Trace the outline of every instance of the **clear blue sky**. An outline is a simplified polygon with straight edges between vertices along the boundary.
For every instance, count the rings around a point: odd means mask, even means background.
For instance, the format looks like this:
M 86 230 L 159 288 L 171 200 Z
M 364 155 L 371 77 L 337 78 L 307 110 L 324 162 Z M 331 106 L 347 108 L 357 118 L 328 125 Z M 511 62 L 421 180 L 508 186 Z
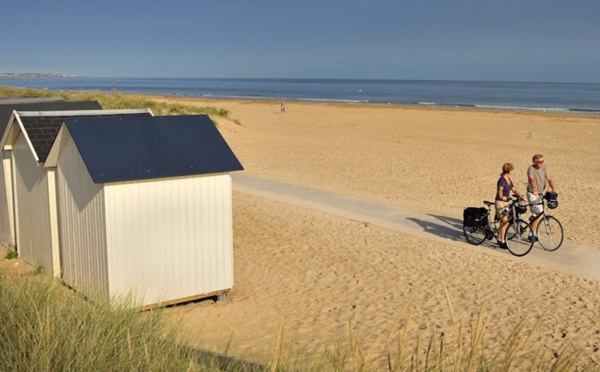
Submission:
M 60 72 L 92 77 L 231 77 L 411 79 L 600 82 L 600 0 L 305 0 L 301 1 L 275 0 L 172 0 L 168 1 L 116 0 L 91 1 L 81 0 L 10 0 L 2 5 L 2 31 L 0 35 L 0 72 Z

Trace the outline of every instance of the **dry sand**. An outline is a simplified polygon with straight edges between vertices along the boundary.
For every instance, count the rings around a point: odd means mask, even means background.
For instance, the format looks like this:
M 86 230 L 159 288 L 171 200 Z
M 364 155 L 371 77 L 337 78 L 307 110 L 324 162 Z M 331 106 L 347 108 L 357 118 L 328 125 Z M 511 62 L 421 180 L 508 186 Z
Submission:
M 14 258 L 10 259 L 6 257 L 9 251 L 6 247 L 0 245 L 0 271 L 18 275 L 32 272 L 36 269 L 21 258 Z
M 244 166 L 247 174 L 342 194 L 393 206 L 462 219 L 462 209 L 467 206 L 479 206 L 484 199 L 493 200 L 496 184 L 503 162 L 515 164 L 514 183 L 524 192 L 526 185 L 526 171 L 535 152 L 545 154 L 546 164 L 558 187 L 560 207 L 554 213 L 565 226 L 567 243 L 589 246 L 600 246 L 600 230 L 595 227 L 600 218 L 600 208 L 592 208 L 582 211 L 583 206 L 600 206 L 600 117 L 445 109 L 424 109 L 375 106 L 287 103 L 287 114 L 280 114 L 278 102 L 244 101 L 204 101 L 180 99 L 181 102 L 229 109 L 232 118 L 239 121 L 241 126 L 215 117 L 224 136 Z
M 465 338 L 469 336 L 468 327 L 475 324 L 481 310 L 492 312 L 485 331 L 488 349 L 496 350 L 522 318 L 528 328 L 540 317 L 543 321 L 525 350 L 533 351 L 540 346 L 557 353 L 567 341 L 583 352 L 583 362 L 593 361 L 600 369 L 600 282 L 536 267 L 526 261 L 494 251 L 481 252 L 466 244 L 446 244 L 238 192 L 234 194 L 235 285 L 226 303 L 199 302 L 167 310 L 175 317 L 183 316 L 185 331 L 202 346 L 253 358 L 270 357 L 282 326 L 285 349 L 303 356 L 322 357 L 325 349 L 334 349 L 339 339 L 346 343 L 355 336 L 366 356 L 379 359 L 383 367 L 388 342 L 395 346 L 398 335 L 406 329 L 410 345 L 443 335 L 451 345 L 462 323 Z M 321 104 L 287 102 L 287 114 L 280 114 L 278 102 L 221 100 L 177 99 L 181 103 L 227 108 L 233 121 L 217 118 L 218 127 L 250 175 L 295 184 L 452 219 L 462 219 L 462 209 L 492 199 L 503 162 L 515 163 L 515 184 L 524 191 L 526 170 L 534 153 L 542 153 L 558 187 L 560 206 L 554 212 L 564 225 L 567 244 L 599 247 L 600 231 L 596 227 L 600 211 L 600 117 L 548 114 Z

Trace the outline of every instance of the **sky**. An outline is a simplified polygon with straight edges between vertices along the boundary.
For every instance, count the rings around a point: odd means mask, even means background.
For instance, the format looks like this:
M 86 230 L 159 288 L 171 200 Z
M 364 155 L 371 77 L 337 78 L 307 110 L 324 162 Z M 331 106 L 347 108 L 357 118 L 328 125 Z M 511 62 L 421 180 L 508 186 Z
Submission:
M 89 77 L 162 77 L 321 78 L 588 82 L 600 83 L 600 0 L 295 0 L 171 0 L 167 1 L 117 0 L 90 1 L 84 0 L 18 0 L 2 4 L 2 31 L 0 35 L 0 73 L 15 72 L 68 73 Z

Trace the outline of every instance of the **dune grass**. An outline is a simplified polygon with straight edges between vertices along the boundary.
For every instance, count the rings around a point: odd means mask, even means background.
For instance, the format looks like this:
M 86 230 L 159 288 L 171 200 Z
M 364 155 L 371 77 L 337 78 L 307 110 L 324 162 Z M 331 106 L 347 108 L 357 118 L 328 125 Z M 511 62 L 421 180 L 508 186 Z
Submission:
M 508 371 L 512 370 L 551 371 L 593 370 L 594 365 L 584 366 L 581 352 L 567 341 L 558 352 L 551 352 L 530 342 L 537 336 L 542 319 L 523 318 L 499 344 L 491 345 L 486 339 L 487 326 L 494 318 L 492 310 L 482 307 L 475 323 L 465 325 L 455 315 L 447 288 L 443 283 L 452 324 L 455 328 L 454 336 L 435 334 L 423 340 L 409 338 L 410 313 L 403 308 L 389 331 L 383 353 L 368 355 L 353 331 L 353 324 L 348 325 L 348 335 L 323 353 L 307 361 L 302 352 L 290 350 L 284 343 L 284 324 L 281 324 L 271 352 L 262 365 L 225 355 L 198 350 L 185 346 L 191 341 L 180 337 L 183 333 L 176 322 L 168 322 L 161 309 L 143 312 L 133 309 L 127 301 L 109 302 L 99 298 L 83 298 L 51 278 L 31 271 L 26 274 L 11 274 L 0 271 L 0 348 L 0 370 L 22 371 L 37 370 L 68 370 L 221 371 L 440 371 Z M 4 259 L 15 258 L 9 250 Z
M 244 371 L 253 369 L 241 363 L 227 363 L 226 359 L 183 347 L 179 330 L 171 324 L 166 323 L 161 311 L 139 312 L 123 303 L 115 303 L 97 299 L 85 300 L 56 281 L 44 275 L 17 275 L 0 272 L 0 371 L 206 371 Z
M 500 345 L 492 346 L 486 341 L 486 328 L 493 314 L 483 308 L 476 323 L 464 328 L 461 322 L 456 324 L 458 331 L 456 338 L 445 339 L 444 335 L 432 335 L 424 341 L 418 337 L 410 341 L 407 337 L 407 328 L 401 328 L 398 338 L 388 337 L 387 348 L 381 355 L 370 356 L 365 353 L 360 340 L 352 333 L 352 324 L 348 324 L 349 334 L 347 339 L 341 340 L 327 351 L 321 359 L 304 368 L 298 368 L 299 363 L 292 364 L 291 370 L 342 371 L 379 371 L 448 372 L 521 371 L 589 371 L 597 370 L 597 365 L 583 363 L 582 352 L 566 341 L 558 352 L 554 353 L 542 347 L 533 346 L 532 340 L 538 333 L 541 319 L 537 320 L 533 326 L 526 326 L 525 319 L 518 323 Z M 410 317 L 402 319 L 405 325 L 410 324 Z
M 95 100 L 99 102 L 104 109 L 134 109 L 147 108 L 151 109 L 154 115 L 176 115 L 205 114 L 228 118 L 229 112 L 225 109 L 206 106 L 202 107 L 156 101 L 144 95 L 128 94 L 123 94 L 115 91 L 108 93 L 98 91 L 88 92 L 74 92 L 42 90 L 29 89 L 6 87 L 0 87 L 0 97 L 35 97 L 40 98 L 61 97 L 66 101 L 72 101 Z
M 173 322 L 168 323 L 161 309 L 142 312 L 135 310 L 125 302 L 117 303 L 94 298 L 84 299 L 50 277 L 31 273 L 18 275 L 0 272 L 0 370 L 12 371 L 91 370 L 116 371 L 130 370 L 141 371 L 358 371 L 501 371 L 519 370 L 540 371 L 567 371 L 593 369 L 582 366 L 580 353 L 567 343 L 558 354 L 548 352 L 541 348 L 535 348 L 530 341 L 536 335 L 541 319 L 528 326 L 524 320 L 517 324 L 500 346 L 492 347 L 485 342 L 487 325 L 493 317 L 489 310 L 482 308 L 477 321 L 464 327 L 462 321 L 452 318 L 457 331 L 454 339 L 445 339 L 443 335 L 433 335 L 425 340 L 407 338 L 410 314 L 402 310 L 388 336 L 386 350 L 382 355 L 367 356 L 359 339 L 354 335 L 350 324 L 347 338 L 338 342 L 321 355 L 308 361 L 301 361 L 300 352 L 291 352 L 284 343 L 284 328 L 282 323 L 271 353 L 265 364 L 252 363 L 225 355 L 196 350 L 185 346 L 189 341 L 182 338 L 183 331 Z

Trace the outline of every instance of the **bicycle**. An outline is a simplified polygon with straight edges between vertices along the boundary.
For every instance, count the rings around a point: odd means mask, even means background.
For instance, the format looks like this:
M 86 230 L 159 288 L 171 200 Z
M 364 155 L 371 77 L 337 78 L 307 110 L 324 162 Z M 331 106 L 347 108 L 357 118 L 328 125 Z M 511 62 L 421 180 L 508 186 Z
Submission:
M 535 241 L 531 225 L 526 221 L 520 218 L 521 214 L 526 213 L 527 208 L 519 203 L 519 199 L 512 197 L 502 213 L 508 213 L 508 226 L 506 232 L 506 242 L 509 252 L 514 255 L 520 257 L 528 254 L 531 250 Z M 479 245 L 483 243 L 486 239 L 491 240 L 498 237 L 499 224 L 500 220 L 497 217 L 491 218 L 491 208 L 496 203 L 488 201 L 482 201 L 488 208 L 480 207 L 472 207 L 466 208 L 464 212 L 463 233 L 466 239 L 470 244 Z
M 532 215 L 529 219 L 529 223 L 533 223 L 535 219 L 541 218 L 536 229 L 536 236 L 538 241 L 544 250 L 552 252 L 557 250 L 562 245 L 564 238 L 564 231 L 562 225 L 558 219 L 546 213 L 546 206 L 550 209 L 554 209 L 558 207 L 557 194 L 553 192 L 547 192 L 542 195 L 541 202 L 537 204 L 526 204 L 525 207 L 540 204 L 542 207 L 542 212 L 536 216 Z

